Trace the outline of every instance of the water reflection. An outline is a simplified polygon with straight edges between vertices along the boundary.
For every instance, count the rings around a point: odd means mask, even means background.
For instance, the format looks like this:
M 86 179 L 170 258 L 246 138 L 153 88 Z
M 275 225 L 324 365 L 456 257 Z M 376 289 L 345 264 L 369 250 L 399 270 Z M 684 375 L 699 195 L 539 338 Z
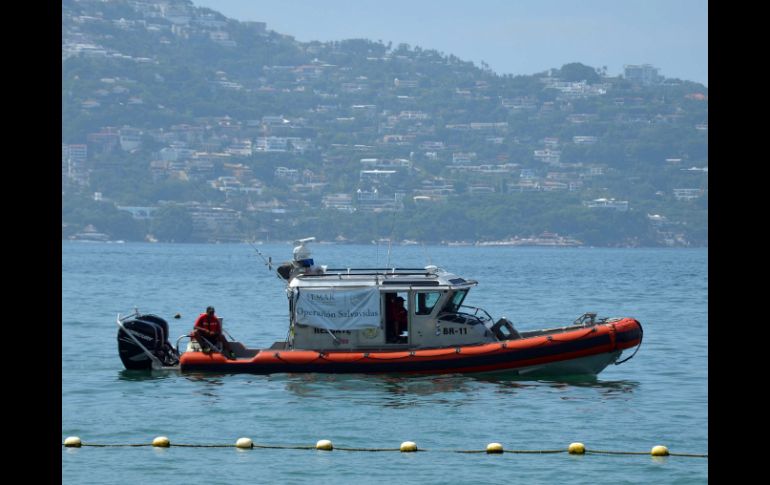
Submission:
M 639 387 L 640 383 L 636 381 L 623 380 L 619 381 L 601 381 L 597 380 L 591 381 L 571 381 L 564 380 L 560 381 L 541 381 L 552 388 L 562 390 L 566 390 L 570 388 L 587 388 L 594 389 L 600 392 L 603 396 L 611 398 L 633 393 Z
M 150 381 L 167 379 L 177 377 L 180 373 L 176 370 L 127 370 L 125 369 L 118 372 L 118 379 L 124 381 Z
M 209 384 L 216 385 L 220 386 L 224 384 L 224 379 L 228 377 L 228 374 L 212 373 L 201 373 L 190 372 L 182 374 L 185 379 L 194 382 L 201 382 Z
M 387 394 L 381 404 L 385 407 L 399 408 L 408 407 L 424 404 L 444 404 L 452 406 L 459 406 L 467 403 L 472 394 L 472 387 L 467 380 L 459 376 L 443 376 L 414 378 L 390 376 L 382 379 L 382 388 Z M 455 396 L 450 397 L 451 394 L 461 394 L 463 398 L 459 399 Z
M 224 379 L 228 376 L 224 374 L 192 373 L 187 373 L 182 376 L 187 380 L 197 384 L 202 384 L 202 386 L 195 388 L 194 394 L 196 394 L 207 397 L 214 398 L 214 401 L 219 401 L 221 397 L 220 392 L 225 384 Z
M 455 393 L 469 394 L 472 390 L 467 380 L 460 376 L 449 375 L 425 377 L 410 377 L 391 375 L 366 375 L 362 374 L 346 375 L 320 374 L 296 374 L 270 377 L 274 381 L 283 383 L 286 390 L 300 397 L 332 397 L 336 399 L 341 395 L 357 400 L 363 404 L 369 403 L 387 406 L 405 407 L 419 403 L 438 402 L 434 400 L 425 401 L 424 397 Z M 451 402 L 451 399 L 440 399 L 439 402 Z
M 546 385 L 554 389 L 583 388 L 593 388 L 605 391 L 608 393 L 625 393 L 632 392 L 640 383 L 636 381 L 620 380 L 622 381 L 608 381 L 600 380 L 596 375 L 580 375 L 562 376 L 542 377 L 538 379 L 534 379 L 530 376 L 523 377 L 514 374 L 486 375 L 480 374 L 466 377 L 482 382 L 494 384 L 503 387 L 522 388 Z
M 595 389 L 606 397 L 613 397 L 633 392 L 640 384 L 634 381 L 601 381 L 594 377 L 580 377 L 576 376 L 545 380 L 530 380 L 508 375 L 499 376 L 452 374 L 433 376 L 373 375 L 296 374 L 292 375 L 271 376 L 270 381 L 281 383 L 286 390 L 300 397 L 339 399 L 342 395 L 361 404 L 374 404 L 386 407 L 405 407 L 437 403 L 453 405 L 465 405 L 480 398 L 479 396 L 489 392 L 512 395 L 531 389 L 551 389 L 567 391 L 571 389 Z
M 594 390 L 598 393 L 598 397 L 603 400 L 611 400 L 618 399 L 627 400 L 631 399 L 631 395 L 641 383 L 634 381 L 597 381 L 578 381 L 570 382 L 544 381 L 541 383 L 563 394 L 558 397 L 562 400 L 575 400 L 596 399 L 596 394 L 587 395 L 586 394 L 573 392 L 580 389 L 590 389 Z M 566 391 L 573 391 L 571 394 Z
M 627 380 L 611 381 L 600 380 L 595 376 L 569 376 L 534 379 L 530 376 L 523 377 L 515 374 L 448 374 L 428 376 L 348 374 L 325 374 L 321 373 L 254 375 L 216 373 L 181 373 L 174 371 L 154 371 L 120 370 L 118 377 L 124 381 L 154 381 L 178 377 L 203 386 L 196 386 L 198 394 L 218 398 L 218 393 L 229 380 L 244 379 L 247 385 L 263 386 L 276 383 L 276 390 L 283 388 L 298 397 L 307 398 L 352 399 L 361 404 L 374 404 L 387 407 L 405 407 L 429 404 L 465 405 L 477 399 L 479 395 L 489 392 L 511 396 L 534 389 L 550 389 L 558 391 L 568 391 L 578 389 L 594 389 L 607 398 L 615 398 L 633 393 L 641 383 Z M 560 399 L 583 399 L 582 395 L 565 395 Z

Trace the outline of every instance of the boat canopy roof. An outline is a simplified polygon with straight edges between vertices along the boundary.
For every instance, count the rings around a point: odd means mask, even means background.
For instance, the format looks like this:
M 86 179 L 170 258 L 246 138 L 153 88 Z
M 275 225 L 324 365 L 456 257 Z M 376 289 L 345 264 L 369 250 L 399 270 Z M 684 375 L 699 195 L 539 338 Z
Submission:
M 322 272 L 302 274 L 298 275 L 290 281 L 289 288 L 321 288 L 350 289 L 366 287 L 379 287 L 381 291 L 412 289 L 438 289 L 443 290 L 466 289 L 479 283 L 474 280 L 469 280 L 434 266 L 428 266 L 424 268 L 340 268 L 326 269 Z

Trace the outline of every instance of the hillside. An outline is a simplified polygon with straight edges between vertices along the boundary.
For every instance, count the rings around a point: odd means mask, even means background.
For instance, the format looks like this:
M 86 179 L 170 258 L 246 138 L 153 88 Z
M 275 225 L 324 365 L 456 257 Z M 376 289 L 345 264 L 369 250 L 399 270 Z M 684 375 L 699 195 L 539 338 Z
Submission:
M 63 1 L 62 10 L 62 237 L 80 236 L 88 225 L 114 239 L 196 241 L 294 238 L 309 235 L 328 240 L 488 241 L 555 233 L 598 246 L 708 245 L 708 89 L 685 79 L 606 77 L 602 69 L 574 63 L 530 75 L 500 75 L 449 54 L 404 44 L 392 45 L 363 39 L 302 43 L 259 22 L 239 22 L 185 1 Z

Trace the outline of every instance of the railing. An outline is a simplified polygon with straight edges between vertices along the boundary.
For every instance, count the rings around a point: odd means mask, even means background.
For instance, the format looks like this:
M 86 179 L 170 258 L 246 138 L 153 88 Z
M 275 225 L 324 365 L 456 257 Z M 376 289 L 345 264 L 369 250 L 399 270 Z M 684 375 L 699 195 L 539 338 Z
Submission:
M 493 318 L 483 309 L 475 307 L 464 305 L 459 306 L 462 310 L 463 308 L 473 310 L 473 314 L 462 312 L 461 313 L 472 316 L 480 320 L 484 323 L 493 321 Z M 478 315 L 481 313 L 483 316 Z
M 450 313 L 439 313 L 437 319 L 444 319 L 448 320 L 452 317 L 460 317 L 466 320 L 474 320 L 480 323 L 485 324 L 493 322 L 493 318 L 483 309 L 465 305 L 461 305 L 459 309 L 467 309 L 469 312 L 458 311 Z
M 181 352 L 179 350 L 179 344 L 182 339 L 187 338 L 192 341 L 192 333 L 187 333 L 189 334 L 184 334 L 179 337 L 176 342 L 176 347 L 177 355 L 181 355 Z M 230 342 L 237 342 L 223 327 L 221 332 L 228 338 Z M 210 342 L 206 341 L 211 347 L 216 348 L 220 348 L 220 345 L 215 346 Z M 223 325 L 223 318 L 220 318 L 220 323 L 221 321 Z
M 423 268 L 327 268 L 323 273 L 315 274 L 303 274 L 303 277 L 338 275 L 422 275 L 426 276 L 434 274 Z
M 179 345 L 180 341 L 184 338 L 187 338 L 191 340 L 191 334 L 184 334 L 179 337 L 176 342 L 176 350 L 178 355 L 181 355 L 181 353 L 179 349 Z

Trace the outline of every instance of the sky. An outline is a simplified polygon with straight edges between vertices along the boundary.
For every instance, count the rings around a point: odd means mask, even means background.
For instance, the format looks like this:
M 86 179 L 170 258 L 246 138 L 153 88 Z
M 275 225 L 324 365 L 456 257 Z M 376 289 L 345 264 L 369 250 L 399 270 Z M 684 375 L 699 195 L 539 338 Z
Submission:
M 652 64 L 665 77 L 693 81 L 708 85 L 708 0 L 192 0 L 195 6 L 211 8 L 232 19 L 266 22 L 268 30 L 290 35 L 302 42 L 314 40 L 325 41 L 364 38 L 396 46 L 401 43 L 451 54 L 480 66 L 482 60 L 497 74 L 530 75 L 573 62 L 580 62 L 592 67 L 606 67 L 609 75 L 623 74 L 623 66 L 629 64 Z

